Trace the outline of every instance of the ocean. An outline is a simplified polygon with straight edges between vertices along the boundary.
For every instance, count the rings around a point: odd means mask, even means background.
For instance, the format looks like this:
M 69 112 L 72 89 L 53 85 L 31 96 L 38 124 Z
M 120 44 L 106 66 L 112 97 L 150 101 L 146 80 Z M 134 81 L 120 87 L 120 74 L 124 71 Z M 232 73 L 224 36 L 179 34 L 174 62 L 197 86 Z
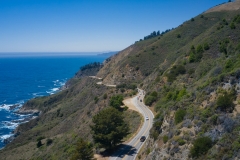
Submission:
M 32 57 L 28 56 L 15 57 L 15 56 L 10 57 L 6 56 L 0 56 L 0 148 L 5 147 L 4 139 L 5 139 L 13 135 L 12 133 L 15 128 L 21 123 L 26 123 L 20 121 L 31 115 L 24 115 L 16 114 L 15 111 L 19 109 L 23 104 L 23 103 L 32 98 L 40 96 L 44 96 L 53 94 L 59 91 L 59 88 L 64 85 L 67 80 L 74 76 L 81 66 L 93 62 L 102 62 L 108 57 L 103 55 L 101 56 L 96 55 L 84 56 L 83 55 L 79 56 L 67 56 L 61 55 L 59 56 L 56 55 L 52 56 L 36 56 Z

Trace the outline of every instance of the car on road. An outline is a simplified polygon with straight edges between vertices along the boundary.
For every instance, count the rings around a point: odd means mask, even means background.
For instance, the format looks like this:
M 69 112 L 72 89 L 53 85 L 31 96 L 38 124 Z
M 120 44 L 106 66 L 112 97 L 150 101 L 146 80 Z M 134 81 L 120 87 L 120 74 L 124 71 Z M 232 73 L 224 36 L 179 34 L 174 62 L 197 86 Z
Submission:
M 143 142 L 145 141 L 146 137 L 145 136 L 141 136 L 140 141 Z
M 149 120 L 149 118 L 147 117 L 144 118 L 147 120 Z

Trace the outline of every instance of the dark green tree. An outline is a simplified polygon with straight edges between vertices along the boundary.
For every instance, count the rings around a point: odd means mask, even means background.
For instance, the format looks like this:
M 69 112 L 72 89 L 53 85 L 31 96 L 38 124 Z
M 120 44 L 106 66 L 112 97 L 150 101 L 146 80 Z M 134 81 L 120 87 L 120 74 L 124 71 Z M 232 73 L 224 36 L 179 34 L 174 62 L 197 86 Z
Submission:
M 208 137 L 202 137 L 198 138 L 194 141 L 193 146 L 190 151 L 191 156 L 194 157 L 199 157 L 201 155 L 206 153 L 212 146 L 212 142 L 210 138 Z
M 121 107 L 123 104 L 122 100 L 123 102 L 123 96 L 121 95 L 117 95 L 112 97 L 111 96 L 110 102 L 110 106 L 111 106 L 119 110 L 121 110 Z
M 129 126 L 124 120 L 121 112 L 116 109 L 112 107 L 110 107 L 108 108 L 103 110 L 93 117 L 93 124 L 91 127 L 93 135 L 94 142 L 99 144 L 102 147 L 106 149 L 111 149 L 115 147 L 116 147 L 117 144 L 121 143 L 123 138 L 129 134 Z
M 42 145 L 42 143 L 40 139 L 37 144 L 37 148 L 41 147 Z
M 71 160 L 89 160 L 93 159 L 93 147 L 91 143 L 85 141 L 81 138 L 80 138 L 77 143 L 76 145 L 76 149 L 72 157 L 71 156 Z

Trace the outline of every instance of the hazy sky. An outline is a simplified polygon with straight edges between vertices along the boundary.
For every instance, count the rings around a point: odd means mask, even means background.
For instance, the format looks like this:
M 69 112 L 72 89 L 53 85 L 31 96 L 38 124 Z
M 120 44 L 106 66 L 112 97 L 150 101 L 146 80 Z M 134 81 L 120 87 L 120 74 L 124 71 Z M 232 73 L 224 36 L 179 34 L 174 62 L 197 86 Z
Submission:
M 89 52 L 122 50 L 155 30 L 164 31 L 171 28 L 176 27 L 185 21 L 203 12 L 213 6 L 229 0 L 0 0 L 0 52 Z

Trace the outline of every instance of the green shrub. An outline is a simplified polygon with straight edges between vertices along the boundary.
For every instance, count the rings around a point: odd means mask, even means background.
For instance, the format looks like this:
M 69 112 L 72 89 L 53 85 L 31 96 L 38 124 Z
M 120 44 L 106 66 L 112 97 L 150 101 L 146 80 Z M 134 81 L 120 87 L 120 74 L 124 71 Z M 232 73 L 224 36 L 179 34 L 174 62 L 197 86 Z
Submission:
M 217 99 L 217 107 L 221 109 L 219 110 L 225 111 L 232 112 L 234 108 L 233 97 L 234 96 L 228 93 L 224 93 L 224 94 L 219 96 Z
M 40 139 L 36 145 L 38 149 L 40 147 L 42 146 L 42 143 Z
M 94 100 L 95 104 L 98 102 L 99 98 L 97 97 L 95 97 Z
M 234 64 L 232 60 L 227 60 L 225 64 L 225 69 L 231 68 L 233 65 Z
M 153 91 L 150 95 L 154 97 L 157 97 L 158 95 L 159 94 L 155 91 Z
M 47 139 L 46 144 L 48 146 L 52 144 L 53 140 L 51 139 Z
M 122 100 L 123 102 L 123 96 L 121 95 L 117 95 L 112 97 L 111 96 L 110 102 L 110 106 L 111 106 L 119 110 L 121 110 L 121 107 L 123 104 Z
M 210 48 L 208 43 L 204 43 L 204 47 L 203 45 L 204 49 L 205 50 L 209 50 Z
M 148 147 L 146 152 L 147 156 L 151 151 L 150 147 L 149 149 Z
M 203 49 L 202 45 L 198 45 L 196 51 L 194 46 L 191 46 L 191 49 L 189 55 L 189 62 L 191 63 L 195 62 L 199 62 L 201 59 L 203 55 L 204 50 Z
M 181 74 L 185 74 L 186 70 L 184 66 L 182 65 L 176 65 L 174 66 L 170 69 L 169 73 L 166 74 L 167 77 L 169 82 L 173 82 L 176 78 L 177 76 Z
M 153 96 L 146 96 L 145 101 L 144 101 L 147 106 L 151 106 L 156 100 L 157 98 Z
M 201 155 L 206 153 L 212 146 L 212 142 L 210 138 L 208 137 L 202 137 L 198 138 L 194 141 L 193 146 L 190 150 L 190 153 L 192 157 L 199 157 Z
M 167 143 L 168 139 L 168 137 L 169 136 L 165 135 L 164 134 L 163 139 L 164 144 Z
M 186 114 L 186 111 L 182 109 L 180 109 L 176 111 L 175 116 L 175 124 L 177 124 L 183 121 L 184 118 Z
M 225 43 L 221 43 L 219 49 L 220 52 L 226 54 L 227 54 L 227 47 Z
M 234 141 L 232 145 L 233 150 L 238 151 L 240 148 L 240 143 L 239 138 L 238 140 Z
M 232 29 L 235 29 L 236 27 L 233 21 L 230 25 L 231 30 Z
M 196 61 L 196 58 L 194 53 L 192 52 L 190 52 L 189 58 L 189 62 L 192 63 Z
M 179 139 L 178 142 L 179 145 L 181 146 L 185 144 L 186 143 L 183 139 Z
M 105 99 L 107 99 L 107 94 L 105 93 L 103 97 Z
M 217 124 L 218 115 L 213 115 L 210 120 L 214 126 L 215 125 Z
M 202 45 L 198 45 L 196 51 L 198 53 L 203 53 L 204 51 Z
M 177 96 L 176 100 L 179 101 L 180 101 L 182 97 L 186 95 L 186 93 L 187 93 L 185 88 L 181 90 L 180 90 L 178 94 L 177 95 Z

